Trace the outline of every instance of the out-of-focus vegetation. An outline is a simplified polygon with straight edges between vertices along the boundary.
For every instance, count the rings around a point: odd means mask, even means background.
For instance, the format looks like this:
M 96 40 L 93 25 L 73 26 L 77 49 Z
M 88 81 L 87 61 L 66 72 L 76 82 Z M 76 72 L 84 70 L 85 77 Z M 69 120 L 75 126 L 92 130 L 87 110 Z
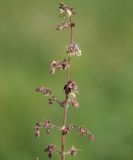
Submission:
M 78 0 L 67 0 L 65 2 L 75 7 L 77 11 L 75 18 L 76 26 L 74 35 L 75 41 L 80 43 L 83 55 L 79 58 L 73 56 L 72 73 L 72 78 L 76 80 L 80 88 L 80 93 L 78 97 L 80 102 L 80 107 L 78 111 L 70 108 L 68 116 L 68 123 L 74 123 L 86 126 L 95 134 L 96 138 L 94 142 L 90 143 L 86 137 L 80 138 L 74 131 L 72 135 L 67 135 L 67 149 L 73 145 L 84 150 L 74 159 L 79 160 L 83 159 L 104 160 L 132 160 L 133 156 L 133 137 L 132 139 L 133 131 L 133 0 L 86 0 L 82 1 Z M 47 103 L 47 99 L 35 92 L 35 88 L 41 85 L 47 86 L 54 90 L 59 99 L 63 99 L 63 87 L 66 77 L 65 72 L 57 72 L 54 77 L 50 77 L 48 62 L 53 59 L 60 59 L 64 58 L 68 39 L 68 31 L 55 32 L 55 27 L 61 20 L 58 15 L 58 6 L 59 0 L 41 0 L 37 1 L 33 0 L 0 0 L 0 160 L 35 160 L 38 155 L 39 160 L 46 159 L 46 154 L 42 151 L 48 143 L 55 143 L 60 148 L 60 135 L 55 130 L 49 137 L 43 132 L 41 137 L 38 141 L 34 136 L 33 128 L 35 123 L 45 117 L 50 119 L 60 126 L 62 123 L 62 116 L 63 110 L 56 106 L 50 108 Z

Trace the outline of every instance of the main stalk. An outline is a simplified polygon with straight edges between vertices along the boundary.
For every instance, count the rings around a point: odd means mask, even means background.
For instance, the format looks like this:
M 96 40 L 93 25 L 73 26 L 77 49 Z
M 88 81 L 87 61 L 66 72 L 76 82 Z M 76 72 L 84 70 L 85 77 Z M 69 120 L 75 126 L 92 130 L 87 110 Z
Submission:
M 69 98 L 67 93 L 66 95 L 66 99 L 65 100 L 67 105 L 65 105 L 64 109 L 63 124 L 62 130 L 66 127 L 67 116 L 68 108 L 68 104 Z M 61 141 L 61 160 L 65 160 L 65 136 L 62 131 Z M 68 54 L 68 58 L 69 68 L 67 70 L 67 83 L 70 79 L 70 67 L 71 67 L 70 63 L 71 57 L 69 52 Z M 70 30 L 70 45 L 72 43 L 73 35 L 73 28 L 71 25 Z M 72 21 L 72 20 L 70 16 L 70 25 Z

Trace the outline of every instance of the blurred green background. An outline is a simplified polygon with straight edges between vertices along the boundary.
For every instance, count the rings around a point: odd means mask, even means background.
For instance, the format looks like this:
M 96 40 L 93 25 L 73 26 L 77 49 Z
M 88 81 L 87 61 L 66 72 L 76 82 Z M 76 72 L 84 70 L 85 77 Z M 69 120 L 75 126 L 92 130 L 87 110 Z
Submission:
M 80 89 L 80 93 L 78 97 L 80 104 L 79 110 L 69 109 L 68 119 L 68 123 L 80 124 L 89 128 L 94 133 L 96 138 L 94 142 L 89 142 L 86 137 L 81 138 L 74 132 L 67 136 L 66 149 L 74 145 L 78 148 L 83 149 L 75 159 L 78 160 L 88 159 L 93 160 L 133 160 L 133 66 L 133 0 L 66 0 L 65 2 L 72 5 L 76 9 L 77 13 L 74 19 L 76 26 L 74 30 L 74 40 L 79 43 L 81 47 L 83 55 L 79 58 L 73 56 L 72 63 L 72 78 L 76 80 Z M 64 99 L 63 88 L 66 77 L 66 72 L 56 72 L 55 76 L 51 77 L 49 73 L 49 66 L 48 62 L 54 59 L 63 59 L 66 55 L 66 47 L 69 40 L 69 33 L 67 30 L 59 32 L 55 30 L 56 25 L 61 22 L 58 13 L 58 6 L 59 0 L 0 0 L 0 160 L 36 160 L 37 155 L 40 160 L 47 159 L 47 155 L 43 151 L 47 144 L 54 143 L 60 148 L 60 134 L 55 131 L 49 137 L 44 132 L 38 141 L 34 136 L 33 128 L 36 122 L 40 121 L 45 117 L 52 120 L 58 125 L 62 125 L 62 118 L 63 110 L 56 106 L 52 108 L 48 106 L 46 98 L 35 92 L 35 88 L 42 85 L 52 88 L 59 99 Z M 56 155 L 54 159 L 60 159 Z M 74 159 L 69 156 L 68 159 Z

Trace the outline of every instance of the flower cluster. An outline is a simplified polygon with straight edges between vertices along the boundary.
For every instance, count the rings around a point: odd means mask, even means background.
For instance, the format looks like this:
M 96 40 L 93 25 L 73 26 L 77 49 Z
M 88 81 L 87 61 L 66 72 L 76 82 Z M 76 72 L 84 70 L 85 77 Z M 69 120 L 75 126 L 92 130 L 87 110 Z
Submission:
M 44 123 L 44 128 L 46 129 L 46 133 L 49 134 L 50 134 L 50 131 L 53 127 L 53 125 L 50 120 L 46 120 Z
M 81 52 L 82 52 L 80 49 L 78 44 L 74 42 L 73 42 L 69 44 L 67 48 L 67 53 L 70 53 L 71 57 L 73 55 L 81 56 Z
M 54 126 L 51 122 L 50 120 L 45 120 L 47 121 L 36 123 L 36 124 L 34 128 L 35 130 L 35 135 L 38 139 L 40 136 L 40 132 L 42 128 L 45 128 L 46 129 L 46 133 L 49 134 L 50 134 L 50 131 Z
M 46 149 L 43 151 L 48 152 L 48 156 L 50 160 L 51 159 L 54 153 L 55 151 L 56 153 L 56 146 L 52 144 L 51 144 L 46 147 L 48 148 L 44 148 Z
M 79 103 L 76 97 L 76 93 L 78 93 L 78 87 L 75 81 L 73 80 L 72 80 L 68 81 L 68 83 L 64 86 L 64 90 L 66 94 L 67 96 L 68 94 L 68 100 L 66 101 L 67 100 L 62 101 L 62 105 L 64 106 L 68 105 L 72 105 L 73 107 L 77 109 L 79 107 Z
M 57 24 L 56 30 L 68 29 L 72 27 L 75 27 L 75 23 L 65 22 L 63 23 L 62 23 L 58 25 Z
M 66 154 L 71 155 L 73 157 L 77 155 L 78 151 L 78 149 L 74 146 L 72 146 L 69 151 L 66 152 Z
M 71 93 L 78 93 L 78 87 L 75 81 L 73 80 L 69 80 L 67 84 L 64 86 L 64 90 L 66 94 L 67 95 Z
M 55 73 L 56 69 L 61 70 L 65 70 L 69 68 L 69 61 L 66 59 L 62 60 L 64 61 L 54 61 L 54 59 L 51 63 L 50 61 L 50 73 L 53 75 Z
M 52 97 L 48 99 L 49 103 L 49 106 L 53 106 L 57 99 L 53 96 Z
M 78 128 L 78 134 L 81 136 L 83 136 L 87 134 L 89 139 L 89 140 L 93 141 L 94 139 L 94 135 L 86 128 L 84 128 L 80 126 Z
M 36 91 L 41 93 L 45 96 L 48 96 L 52 95 L 52 91 L 49 89 L 43 86 L 39 87 L 36 89 Z
M 60 15 L 64 17 L 64 18 L 68 18 L 72 16 L 74 13 L 75 15 L 75 13 L 72 7 L 67 5 L 63 3 L 60 3 L 59 5 Z
M 65 135 L 69 134 L 70 132 L 74 127 L 74 126 L 75 125 L 71 124 L 67 126 L 62 128 L 62 134 Z

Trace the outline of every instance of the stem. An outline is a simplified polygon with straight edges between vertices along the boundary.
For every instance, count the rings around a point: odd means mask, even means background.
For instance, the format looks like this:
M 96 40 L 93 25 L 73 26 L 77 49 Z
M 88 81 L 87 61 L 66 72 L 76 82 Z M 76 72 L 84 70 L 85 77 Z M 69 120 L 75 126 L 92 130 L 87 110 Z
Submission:
M 67 71 L 67 83 L 69 81 L 70 77 L 70 71 L 71 65 L 70 64 L 71 56 L 69 52 L 68 55 L 69 53 L 68 57 L 68 61 L 69 67 Z M 70 32 L 70 45 L 72 43 L 73 35 L 73 27 L 71 25 Z M 72 21 L 72 20 L 71 16 L 70 19 L 70 25 Z
M 73 35 L 73 30 L 72 25 L 70 29 L 71 30 L 70 41 L 70 45 L 72 43 Z M 70 16 L 70 25 L 72 22 L 72 18 Z
M 65 136 L 62 132 L 61 141 L 61 160 L 65 160 Z M 66 127 L 67 116 L 68 108 L 68 103 L 64 108 L 63 124 L 63 125 L 62 129 Z M 69 68 L 67 70 L 67 83 L 70 79 L 70 64 L 71 56 L 69 52 L 68 58 Z M 73 36 L 73 32 L 72 27 L 71 25 L 70 32 L 70 45 L 72 42 Z M 65 98 L 66 102 L 68 102 L 69 98 L 67 94 L 66 95 L 66 100 Z M 70 25 L 72 21 L 72 20 L 70 16 Z
M 57 99 L 55 101 L 62 107 L 63 107 L 62 103 Z

